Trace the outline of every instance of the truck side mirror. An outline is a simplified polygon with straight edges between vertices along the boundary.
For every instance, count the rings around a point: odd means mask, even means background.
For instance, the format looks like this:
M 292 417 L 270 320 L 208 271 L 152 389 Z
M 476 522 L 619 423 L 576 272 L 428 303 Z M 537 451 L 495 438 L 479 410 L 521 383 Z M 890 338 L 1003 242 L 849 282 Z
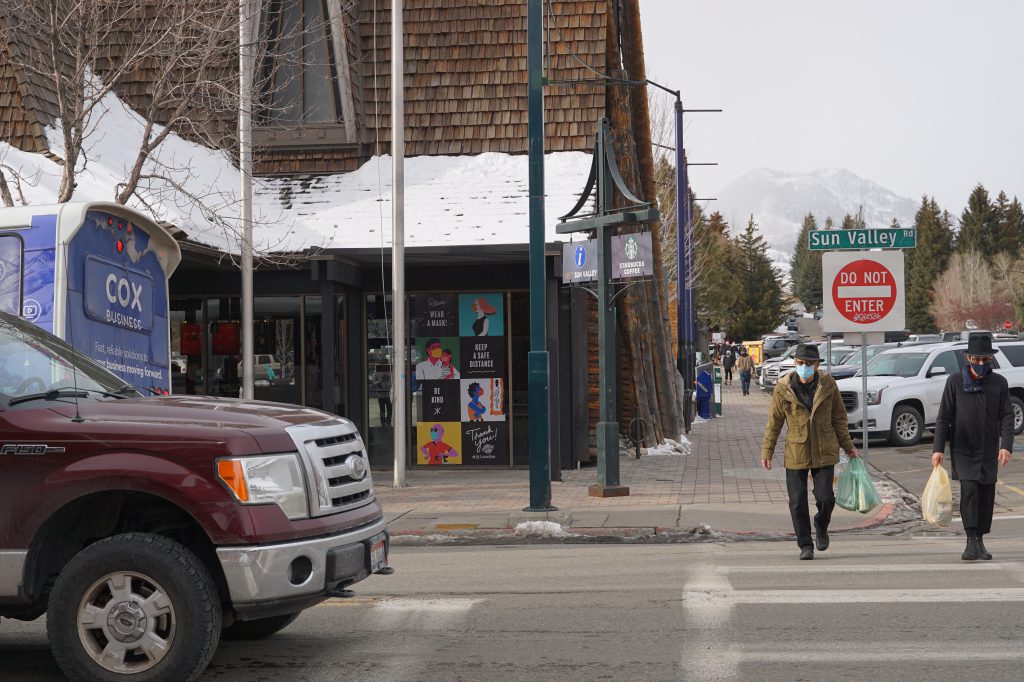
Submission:
M 927 378 L 930 378 L 934 376 L 947 374 L 947 368 L 940 366 L 930 368 L 927 374 Z

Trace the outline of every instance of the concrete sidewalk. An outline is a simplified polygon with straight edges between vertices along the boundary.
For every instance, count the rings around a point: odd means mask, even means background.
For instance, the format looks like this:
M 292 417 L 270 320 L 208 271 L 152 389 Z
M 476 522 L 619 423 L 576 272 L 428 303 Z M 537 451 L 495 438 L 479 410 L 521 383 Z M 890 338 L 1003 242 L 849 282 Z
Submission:
M 396 545 L 408 542 L 481 542 L 508 541 L 523 536 L 513 531 L 523 521 L 554 521 L 577 539 L 656 539 L 774 537 L 792 536 L 780 442 L 776 452 L 777 467 L 769 472 L 760 468 L 760 449 L 770 396 L 754 388 L 750 396 L 742 396 L 738 383 L 723 387 L 723 417 L 695 425 L 689 437 L 692 443 L 691 455 L 657 455 L 621 458 L 621 483 L 630 487 L 630 496 L 617 498 L 589 497 L 588 486 L 597 481 L 595 467 L 562 472 L 562 481 L 552 483 L 552 503 L 559 511 L 546 513 L 522 512 L 529 503 L 529 473 L 524 470 L 415 469 L 408 472 L 406 488 L 391 489 L 389 473 L 377 472 L 377 495 L 385 509 Z M 878 489 L 887 503 L 867 516 L 837 508 L 830 529 L 839 532 L 881 525 L 903 503 L 888 482 L 881 482 Z

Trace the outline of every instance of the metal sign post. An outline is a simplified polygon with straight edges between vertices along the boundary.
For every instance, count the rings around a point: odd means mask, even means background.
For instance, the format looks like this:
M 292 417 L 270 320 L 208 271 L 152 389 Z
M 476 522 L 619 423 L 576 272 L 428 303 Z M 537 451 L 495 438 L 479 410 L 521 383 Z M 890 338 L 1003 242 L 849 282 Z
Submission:
M 868 462 L 869 444 L 868 416 L 867 409 L 868 405 L 867 400 L 868 393 L 867 348 L 867 332 L 861 333 L 862 383 L 862 430 L 863 434 L 862 439 L 862 455 L 866 466 Z
M 659 215 L 657 209 L 636 197 L 625 184 L 618 169 L 610 134 L 609 120 L 602 119 L 598 127 L 591 171 L 585 188 L 578 202 L 570 212 L 561 218 L 556 230 L 560 234 L 592 230 L 596 231 L 597 253 L 597 286 L 599 333 L 599 389 L 600 405 L 596 436 L 598 464 L 598 483 L 589 486 L 589 495 L 598 497 L 627 496 L 630 488 L 620 484 L 619 455 L 619 434 L 617 389 L 619 365 L 615 342 L 616 312 L 614 302 L 612 236 L 613 228 L 656 221 Z M 634 272 L 637 260 L 651 261 L 651 258 L 641 258 L 641 240 L 638 235 L 630 235 L 634 241 L 624 240 L 620 271 L 627 274 Z M 632 205 L 622 210 L 614 209 L 613 194 L 615 189 Z M 591 199 L 596 189 L 595 213 L 587 215 L 578 215 Z M 585 252 L 573 251 L 574 263 L 580 263 Z
M 868 359 L 867 355 L 868 333 L 901 330 L 905 327 L 905 296 L 904 255 L 902 251 L 832 252 L 823 254 L 822 264 L 823 280 L 823 309 L 822 326 L 829 332 L 860 332 L 862 379 L 860 400 L 863 438 L 863 452 L 866 464 L 869 447 L 868 388 Z

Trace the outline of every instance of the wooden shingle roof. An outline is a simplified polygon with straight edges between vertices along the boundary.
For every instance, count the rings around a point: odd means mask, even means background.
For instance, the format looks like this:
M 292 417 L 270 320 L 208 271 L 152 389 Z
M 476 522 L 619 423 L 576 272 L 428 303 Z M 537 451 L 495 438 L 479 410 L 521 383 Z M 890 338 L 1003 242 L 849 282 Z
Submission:
M 403 19 L 405 31 L 405 70 L 406 154 L 411 155 L 476 154 L 486 152 L 526 153 L 527 149 L 527 3 L 523 0 L 407 0 Z M 590 79 L 605 70 L 610 4 L 607 0 L 560 0 L 550 3 L 548 42 L 552 52 L 547 77 L 556 81 Z M 387 153 L 390 142 L 390 0 L 363 0 L 360 18 L 366 129 L 364 143 L 378 142 L 377 153 Z M 550 86 L 545 91 L 546 149 L 550 151 L 591 150 L 594 127 L 606 110 L 603 88 Z
M 527 0 L 405 0 L 405 70 L 406 152 L 409 156 L 468 154 L 490 152 L 527 153 Z M 388 153 L 390 142 L 390 0 L 327 0 L 338 5 L 345 20 L 359 147 L 257 151 L 258 171 L 265 174 L 346 172 L 375 153 Z M 551 53 L 547 78 L 554 81 L 592 80 L 607 67 L 611 0 L 550 0 L 547 43 Z M 605 115 L 605 89 L 588 85 L 550 85 L 545 88 L 546 151 L 590 151 L 596 122 Z M 46 147 L 41 127 L 57 120 L 56 101 L 52 85 L 30 73 L 16 73 L 0 69 L 0 78 L 6 78 L 5 99 L 0 102 L 0 136 L 29 151 Z M 236 122 L 233 112 L 198 103 L 191 120 L 206 133 L 198 138 L 190 129 L 178 132 L 197 141 L 219 140 L 232 147 Z M 139 112 L 149 107 L 156 65 L 151 60 L 141 64 L 118 83 L 117 94 Z M 182 0 L 140 2 L 139 22 L 165 21 L 159 7 L 177 8 Z M 40 38 L 28 37 L 10 49 L 28 54 L 45 49 Z M 235 81 L 236 58 L 225 53 L 221 68 L 226 81 Z M 111 61 L 119 59 L 118 46 L 109 46 Z M 218 5 L 232 0 L 210 0 Z

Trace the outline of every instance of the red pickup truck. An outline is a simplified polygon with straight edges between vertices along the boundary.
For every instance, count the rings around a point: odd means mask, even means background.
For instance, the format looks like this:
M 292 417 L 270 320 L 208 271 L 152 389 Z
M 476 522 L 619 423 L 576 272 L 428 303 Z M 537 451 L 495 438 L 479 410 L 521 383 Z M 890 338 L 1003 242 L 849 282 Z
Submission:
M 47 631 L 56 660 L 69 678 L 87 680 L 189 680 L 197 678 L 215 653 L 220 637 L 250 639 L 267 636 L 290 624 L 302 610 L 332 596 L 350 596 L 347 587 L 375 573 L 388 573 L 389 538 L 381 507 L 376 501 L 362 439 L 351 421 L 313 409 L 269 403 L 190 396 L 143 398 L 129 385 L 55 337 L 18 318 L 0 312 L 0 617 L 30 620 L 48 612 Z

